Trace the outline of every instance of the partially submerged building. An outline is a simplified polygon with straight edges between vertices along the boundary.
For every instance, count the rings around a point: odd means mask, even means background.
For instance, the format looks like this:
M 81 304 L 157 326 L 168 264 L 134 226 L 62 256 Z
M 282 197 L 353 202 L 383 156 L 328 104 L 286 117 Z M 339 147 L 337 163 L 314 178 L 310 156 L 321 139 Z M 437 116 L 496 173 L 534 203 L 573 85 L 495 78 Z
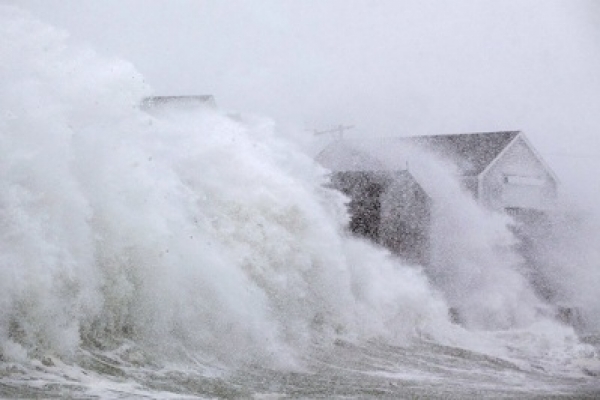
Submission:
M 432 197 L 414 172 L 415 165 L 423 166 L 423 162 L 417 163 L 414 158 L 427 152 L 452 164 L 462 186 L 482 205 L 493 210 L 504 211 L 523 219 L 537 218 L 553 206 L 557 193 L 558 179 L 521 131 L 517 131 L 421 136 L 380 139 L 358 142 L 335 140 L 317 156 L 317 161 L 332 172 L 332 186 L 349 195 L 350 229 L 355 233 L 369 238 L 409 261 L 427 265 L 429 257 Z M 419 149 L 416 153 L 409 149 Z
M 456 166 L 460 180 L 464 187 L 471 192 L 480 204 L 495 210 L 546 210 L 552 207 L 556 198 L 558 179 L 523 133 L 519 131 L 423 136 L 400 139 L 399 142 L 408 142 L 421 147 L 450 161 Z

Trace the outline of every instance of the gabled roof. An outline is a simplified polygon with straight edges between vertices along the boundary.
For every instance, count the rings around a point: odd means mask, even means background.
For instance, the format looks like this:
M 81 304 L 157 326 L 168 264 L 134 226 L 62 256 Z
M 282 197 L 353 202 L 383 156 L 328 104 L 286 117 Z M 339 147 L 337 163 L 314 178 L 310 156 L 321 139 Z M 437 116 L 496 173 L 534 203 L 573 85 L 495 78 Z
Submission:
M 339 140 L 332 143 L 323 150 L 317 157 L 317 161 L 327 168 L 336 171 L 361 170 L 406 170 L 411 148 L 417 148 L 437 154 L 454 162 L 457 166 L 462 176 L 479 176 L 521 132 L 517 131 L 499 132 L 456 134 L 378 139 L 358 141 Z
M 504 131 L 500 132 L 474 133 L 408 137 L 398 139 L 401 141 L 408 142 L 422 147 L 428 150 L 446 157 L 450 159 L 456 163 L 462 175 L 467 176 L 477 176 L 486 169 L 515 138 L 519 135 L 520 131 Z

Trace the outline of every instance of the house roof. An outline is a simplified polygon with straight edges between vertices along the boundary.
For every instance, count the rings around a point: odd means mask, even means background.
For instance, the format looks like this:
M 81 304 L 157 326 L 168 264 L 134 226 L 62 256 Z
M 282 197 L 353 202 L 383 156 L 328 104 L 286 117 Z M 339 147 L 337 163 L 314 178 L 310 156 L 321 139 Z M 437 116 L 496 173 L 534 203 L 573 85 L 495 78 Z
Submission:
M 520 133 L 519 131 L 505 131 L 498 132 L 455 134 L 380 139 L 360 142 L 356 141 L 339 140 L 332 143 L 328 146 L 317 156 L 317 160 L 327 168 L 337 171 L 348 170 L 373 170 L 406 169 L 410 149 L 414 147 L 440 155 L 453 161 L 457 166 L 461 175 L 466 176 L 476 176 L 483 172 Z
M 205 106 L 207 105 L 213 107 L 217 106 L 213 95 L 186 95 L 184 96 L 153 96 L 144 98 L 141 104 L 143 109 L 151 109 L 168 106 L 182 106 L 186 107 Z
M 409 142 L 446 157 L 456 162 L 462 174 L 466 176 L 475 176 L 480 174 L 513 140 L 521 132 L 517 131 L 504 131 L 500 132 L 474 133 L 443 135 L 421 136 L 402 138 L 400 140 Z

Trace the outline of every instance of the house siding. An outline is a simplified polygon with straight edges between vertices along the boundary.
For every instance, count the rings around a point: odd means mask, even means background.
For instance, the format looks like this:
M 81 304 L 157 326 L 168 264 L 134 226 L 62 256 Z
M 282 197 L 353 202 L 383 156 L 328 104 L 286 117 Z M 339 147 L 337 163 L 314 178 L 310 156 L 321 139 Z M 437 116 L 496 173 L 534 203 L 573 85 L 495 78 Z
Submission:
M 468 176 L 466 177 L 461 177 L 460 180 L 461 187 L 467 191 L 469 193 L 475 198 L 477 199 L 479 197 L 478 188 L 479 184 L 478 179 L 477 177 Z
M 510 146 L 481 178 L 482 179 L 480 199 L 483 204 L 493 209 L 500 210 L 511 208 L 521 208 L 543 210 L 551 208 L 556 197 L 556 182 L 525 141 L 519 137 Z
M 332 174 L 331 186 L 341 191 L 349 197 L 348 208 L 350 219 L 348 226 L 349 230 L 355 235 L 366 238 L 387 248 L 393 253 L 408 262 L 425 265 L 429 262 L 430 232 L 430 218 L 431 201 L 425 192 L 421 187 L 407 171 L 345 171 Z
M 381 217 L 379 233 L 380 237 L 380 243 L 408 262 L 423 265 L 429 264 L 430 246 L 431 200 L 422 188 L 409 173 L 405 173 L 396 174 L 395 178 L 381 195 Z

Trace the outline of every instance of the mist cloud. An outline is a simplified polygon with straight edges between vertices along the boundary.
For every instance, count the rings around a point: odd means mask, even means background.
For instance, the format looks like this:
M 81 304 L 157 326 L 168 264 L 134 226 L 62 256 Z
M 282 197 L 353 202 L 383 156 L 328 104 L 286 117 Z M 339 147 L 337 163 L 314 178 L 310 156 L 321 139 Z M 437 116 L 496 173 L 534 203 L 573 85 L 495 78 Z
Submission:
M 600 190 L 581 176 L 600 165 L 600 140 L 597 133 L 600 106 L 599 7 L 595 1 L 536 0 L 386 1 L 241 1 L 106 1 L 102 2 L 28 0 L 15 2 L 41 18 L 70 32 L 73 41 L 87 43 L 102 53 L 127 59 L 143 74 L 157 94 L 213 94 L 221 107 L 262 114 L 305 129 L 322 128 L 341 123 L 357 125 L 351 135 L 361 137 L 523 129 L 571 190 L 582 190 L 580 197 L 600 198 Z

